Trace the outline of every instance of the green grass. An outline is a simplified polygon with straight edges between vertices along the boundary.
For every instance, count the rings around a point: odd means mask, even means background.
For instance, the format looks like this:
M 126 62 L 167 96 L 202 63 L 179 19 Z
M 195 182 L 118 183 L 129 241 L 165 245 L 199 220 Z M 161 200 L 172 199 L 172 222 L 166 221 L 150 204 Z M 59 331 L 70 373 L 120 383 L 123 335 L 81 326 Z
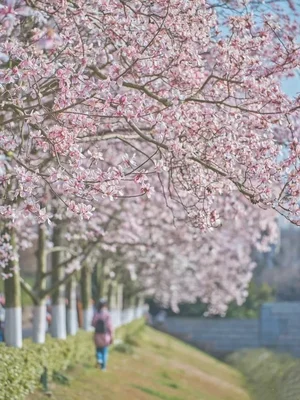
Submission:
M 251 400 L 244 386 L 244 381 L 241 375 L 234 369 L 199 351 L 169 336 L 147 327 L 142 330 L 141 325 L 131 325 L 127 328 L 122 328 L 118 333 L 124 340 L 124 346 L 131 346 L 131 351 L 114 350 L 111 354 L 109 361 L 109 370 L 104 373 L 95 368 L 95 361 L 92 357 L 84 365 L 80 364 L 75 366 L 67 372 L 70 385 L 61 385 L 57 383 L 52 383 L 53 396 L 54 400 L 64 399 L 69 400 L 187 400 Z M 46 398 L 38 391 L 27 400 L 41 400 Z
M 181 398 L 175 396 L 162 393 L 157 391 L 150 388 L 144 387 L 138 385 L 134 385 L 132 386 L 145 393 L 149 394 L 152 396 L 158 398 L 162 400 L 181 400 Z
M 244 350 L 231 354 L 226 360 L 245 374 L 246 379 L 247 378 L 249 390 L 252 394 L 253 398 L 259 400 L 300 400 L 300 382 L 299 378 L 300 370 L 300 361 L 287 354 L 278 353 L 262 348 L 251 350 Z

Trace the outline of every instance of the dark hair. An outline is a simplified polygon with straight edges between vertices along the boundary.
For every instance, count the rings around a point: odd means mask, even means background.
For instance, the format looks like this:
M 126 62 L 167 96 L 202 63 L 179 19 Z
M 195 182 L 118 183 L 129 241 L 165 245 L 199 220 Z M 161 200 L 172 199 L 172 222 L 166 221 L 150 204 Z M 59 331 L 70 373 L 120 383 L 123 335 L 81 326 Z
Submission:
M 105 307 L 107 306 L 107 300 L 105 299 L 100 299 L 98 302 L 97 306 L 97 310 L 100 311 Z

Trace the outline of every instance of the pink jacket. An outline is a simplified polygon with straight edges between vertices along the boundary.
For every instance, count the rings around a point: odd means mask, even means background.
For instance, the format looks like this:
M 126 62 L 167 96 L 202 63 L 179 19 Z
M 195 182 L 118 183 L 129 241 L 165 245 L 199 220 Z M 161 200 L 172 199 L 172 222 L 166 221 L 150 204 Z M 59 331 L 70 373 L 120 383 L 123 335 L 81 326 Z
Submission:
M 108 346 L 112 343 L 113 337 L 113 327 L 111 317 L 109 312 L 105 310 L 96 313 L 93 318 L 92 322 L 92 326 L 95 327 L 98 320 L 102 319 L 105 322 L 107 331 L 105 334 L 97 333 L 94 334 L 94 338 L 95 346 L 101 348 Z

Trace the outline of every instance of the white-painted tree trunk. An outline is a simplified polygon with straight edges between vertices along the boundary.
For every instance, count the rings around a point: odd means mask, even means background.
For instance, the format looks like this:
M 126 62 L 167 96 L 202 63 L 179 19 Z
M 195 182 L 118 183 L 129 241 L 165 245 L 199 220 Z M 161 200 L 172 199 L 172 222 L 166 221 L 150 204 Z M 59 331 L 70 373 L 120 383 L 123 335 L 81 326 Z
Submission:
M 41 304 L 37 306 L 34 306 L 33 311 L 33 342 L 41 344 L 45 343 L 46 333 L 47 328 L 46 313 L 46 306 L 45 304 Z
M 67 308 L 67 331 L 68 335 L 75 336 L 78 330 L 77 312 L 76 307 L 71 307 L 73 308 Z
M 22 348 L 22 311 L 21 307 L 12 307 L 10 308 L 6 308 L 5 313 L 5 324 L 4 329 L 5 343 L 9 346 L 18 348 Z
M 65 290 L 65 284 L 61 284 L 51 293 L 52 304 L 51 311 L 52 309 L 51 331 L 51 335 L 55 338 L 65 340 L 67 335 L 66 330 L 66 313 Z M 64 279 L 65 275 L 65 269 L 60 265 L 64 258 L 62 252 L 58 251 L 52 253 L 52 285 L 58 285 Z M 53 231 L 53 236 L 52 238 L 54 247 L 63 245 L 63 227 L 58 222 Z
M 91 331 L 93 328 L 91 324 L 92 323 L 93 315 L 93 308 L 91 305 L 89 308 L 85 309 L 83 309 L 83 329 L 86 331 Z
M 8 346 L 20 348 L 22 347 L 22 320 L 21 297 L 21 292 L 19 268 L 19 261 L 16 231 L 12 228 L 6 229 L 6 233 L 10 236 L 10 245 L 13 253 L 13 257 L 11 257 L 4 269 L 4 273 L 9 274 L 13 271 L 12 276 L 11 276 L 4 280 L 5 307 L 5 322 L 4 331 L 5 341 Z
M 68 303 L 66 311 L 67 315 L 67 334 L 73 336 L 75 336 L 78 330 L 78 320 L 76 302 L 77 298 L 76 297 L 76 281 L 73 276 L 67 286 L 67 293 Z
M 143 315 L 144 296 L 143 294 L 142 294 L 141 294 L 137 296 L 135 312 L 135 318 L 137 319 L 142 317 Z
M 65 340 L 67 335 L 66 334 L 66 308 L 65 304 L 60 303 L 62 304 L 57 304 L 52 306 L 52 314 L 51 329 L 51 333 L 52 337 Z
M 47 253 L 46 249 L 47 237 L 47 229 L 45 224 L 40 224 L 38 231 L 38 240 L 37 263 L 36 286 L 38 292 L 43 292 L 46 288 L 46 283 L 47 261 Z M 33 342 L 41 344 L 45 343 L 47 328 L 48 330 L 48 323 L 46 319 L 47 315 L 46 302 L 46 298 L 40 298 L 38 303 L 33 308 Z
M 93 329 L 91 325 L 94 311 L 91 302 L 91 296 L 92 292 L 91 287 L 91 271 L 87 265 L 84 265 L 81 272 L 81 296 L 82 302 L 83 328 L 85 331 L 89 331 Z

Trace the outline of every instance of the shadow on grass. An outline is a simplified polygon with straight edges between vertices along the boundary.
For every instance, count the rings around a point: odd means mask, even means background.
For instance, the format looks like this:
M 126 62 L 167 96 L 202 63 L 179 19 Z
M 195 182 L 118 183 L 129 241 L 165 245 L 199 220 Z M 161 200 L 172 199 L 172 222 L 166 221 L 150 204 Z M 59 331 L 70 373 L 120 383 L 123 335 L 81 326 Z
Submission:
M 133 387 L 145 393 L 152 395 L 152 396 L 162 400 L 183 400 L 185 399 L 181 398 L 171 395 L 165 394 L 153 389 L 137 385 L 133 385 Z
M 180 387 L 179 385 L 173 382 L 163 382 L 162 384 L 165 386 L 175 389 L 179 389 Z
M 160 374 L 161 377 L 163 378 L 162 385 L 169 387 L 173 389 L 178 389 L 181 387 L 176 383 L 174 382 L 172 377 L 171 377 L 167 371 L 162 371 Z

